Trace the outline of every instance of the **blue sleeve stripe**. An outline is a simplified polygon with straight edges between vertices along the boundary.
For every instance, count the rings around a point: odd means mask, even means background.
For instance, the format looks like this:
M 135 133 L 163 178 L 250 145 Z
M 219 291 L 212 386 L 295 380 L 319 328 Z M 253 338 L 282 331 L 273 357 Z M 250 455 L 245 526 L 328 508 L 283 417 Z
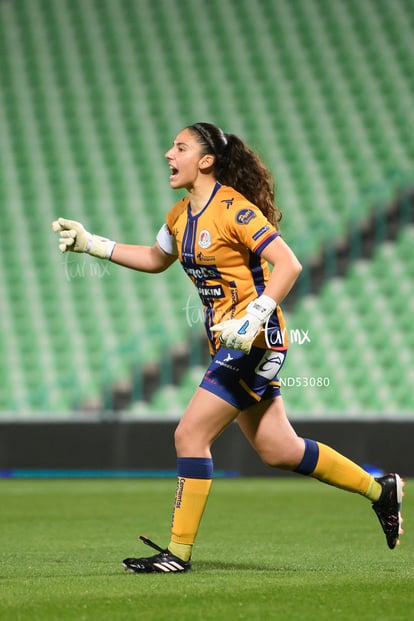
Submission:
M 274 232 L 270 234 L 269 234 L 260 244 L 253 249 L 255 253 L 260 255 L 261 253 L 268 244 L 279 236 L 279 232 Z

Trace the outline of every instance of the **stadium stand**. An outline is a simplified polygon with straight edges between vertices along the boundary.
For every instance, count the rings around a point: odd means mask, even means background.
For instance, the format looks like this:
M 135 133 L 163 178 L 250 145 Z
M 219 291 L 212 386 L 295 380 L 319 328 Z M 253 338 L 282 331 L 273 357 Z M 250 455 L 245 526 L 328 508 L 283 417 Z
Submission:
M 130 413 L 180 407 L 199 370 L 189 370 L 178 389 L 170 384 L 169 372 L 148 406 L 142 403 L 140 368 L 164 359 L 167 353 L 201 329 L 194 292 L 178 266 L 159 276 L 141 275 L 80 256 L 59 256 L 49 223 L 60 214 L 81 220 L 91 230 L 128 242 L 151 244 L 167 209 L 179 198 L 169 190 L 164 153 L 178 129 L 197 120 L 209 120 L 242 135 L 262 156 L 276 174 L 279 204 L 285 213 L 282 232 L 305 264 L 327 240 L 344 238 L 350 226 L 358 226 L 377 206 L 389 204 L 399 192 L 414 184 L 414 136 L 412 129 L 414 78 L 412 70 L 413 6 L 408 0 L 324 1 L 320 0 L 231 0 L 135 1 L 88 0 L 0 2 L 0 126 L 2 230 L 0 248 L 1 364 L 0 417 L 65 415 L 75 409 L 96 411 L 111 406 L 108 387 L 129 382 L 134 399 Z M 357 262 L 345 278 L 327 282 L 318 296 L 306 296 L 289 315 L 290 325 L 309 328 L 313 343 L 295 346 L 286 368 L 289 373 L 324 376 L 337 369 L 329 387 L 320 390 L 285 388 L 293 413 L 310 417 L 344 412 L 348 416 L 385 412 L 384 400 L 390 413 L 411 409 L 409 365 L 413 331 L 400 298 L 409 295 L 412 272 L 409 229 L 395 244 L 382 243 L 372 262 Z M 389 354 L 381 367 L 384 343 Z
M 411 387 L 414 377 L 414 336 L 412 328 L 414 305 L 412 286 L 414 271 L 414 255 L 412 251 L 414 240 L 414 227 L 410 226 L 402 232 L 395 243 L 383 243 L 378 247 L 372 260 L 359 260 L 354 263 L 345 278 L 332 279 L 326 282 L 318 296 L 306 295 L 287 316 L 290 350 L 284 369 L 281 373 L 282 389 L 290 414 L 297 417 L 352 418 L 368 417 L 404 417 L 412 414 L 413 402 Z M 190 393 L 201 376 L 201 369 L 196 367 L 193 374 L 188 374 L 180 385 L 160 389 L 149 404 L 154 411 L 165 409 L 165 397 L 177 410 L 184 407 Z

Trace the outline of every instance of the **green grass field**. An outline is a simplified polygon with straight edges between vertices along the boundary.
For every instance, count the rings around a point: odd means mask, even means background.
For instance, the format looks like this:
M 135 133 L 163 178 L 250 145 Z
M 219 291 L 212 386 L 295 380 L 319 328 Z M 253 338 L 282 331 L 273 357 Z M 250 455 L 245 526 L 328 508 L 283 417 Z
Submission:
M 127 556 L 151 555 L 151 549 L 136 541 L 138 534 L 145 534 L 163 546 L 167 543 L 175 480 L 0 480 L 0 555 L 0 621 L 102 621 L 135 620 L 158 621 L 171 620 L 229 621 L 238 620 L 322 621 L 326 620 L 379 621 L 410 620 L 414 618 L 414 540 L 411 527 L 414 504 L 407 484 L 404 511 L 406 532 L 399 547 L 393 551 L 388 550 L 379 523 L 367 500 L 310 480 L 297 477 L 285 479 L 217 479 L 214 483 L 193 556 L 193 573 L 181 575 L 133 575 L 122 571 L 121 560 Z

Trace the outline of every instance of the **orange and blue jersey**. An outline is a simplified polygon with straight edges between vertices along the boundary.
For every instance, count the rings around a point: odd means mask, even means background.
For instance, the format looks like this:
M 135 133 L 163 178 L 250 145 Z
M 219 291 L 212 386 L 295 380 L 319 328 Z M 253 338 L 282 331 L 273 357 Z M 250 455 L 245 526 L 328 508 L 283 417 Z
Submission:
M 200 212 L 194 215 L 191 213 L 190 196 L 183 198 L 168 212 L 166 222 L 177 243 L 178 257 L 184 270 L 193 282 L 198 292 L 204 308 L 206 328 L 212 354 L 218 349 L 218 337 L 209 331 L 213 325 L 225 320 L 242 317 L 248 304 L 263 293 L 271 273 L 268 264 L 260 255 L 267 245 L 279 235 L 277 231 L 260 210 L 242 195 L 231 187 L 217 183 L 208 202 Z M 287 349 L 286 330 L 282 312 L 279 305 L 267 324 L 271 343 L 266 345 L 263 331 L 259 334 L 254 343 L 255 346 L 280 350 Z

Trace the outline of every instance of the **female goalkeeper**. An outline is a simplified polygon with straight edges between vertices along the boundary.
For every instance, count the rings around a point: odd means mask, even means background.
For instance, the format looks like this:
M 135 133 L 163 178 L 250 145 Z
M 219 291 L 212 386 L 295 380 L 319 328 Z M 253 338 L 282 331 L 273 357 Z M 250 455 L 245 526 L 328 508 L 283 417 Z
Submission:
M 152 247 L 122 244 L 88 233 L 79 222 L 59 218 L 52 227 L 60 233 L 59 247 L 61 251 L 84 252 L 142 272 L 158 273 L 167 269 L 178 259 L 198 290 L 205 311 L 205 324 L 212 360 L 182 417 L 175 431 L 178 475 L 170 542 L 165 550 L 145 537 L 140 538 L 158 552 L 150 557 L 124 559 L 124 568 L 135 573 L 190 571 L 192 549 L 209 494 L 213 475 L 213 464 L 210 449 L 213 442 L 232 421 L 236 420 L 242 432 L 266 464 L 311 476 L 336 487 L 361 494 L 370 500 L 383 528 L 389 548 L 395 548 L 401 532 L 402 479 L 395 473 L 376 479 L 354 463 L 322 443 L 298 437 L 287 418 L 280 390 L 278 375 L 286 356 L 287 346 L 283 316 L 279 305 L 291 289 L 301 270 L 301 264 L 277 231 L 281 214 L 275 206 L 271 176 L 257 155 L 248 148 L 240 138 L 208 123 L 196 123 L 180 131 L 166 155 L 170 170 L 169 185 L 175 189 L 185 189 L 188 193 L 168 213 Z M 271 273 L 268 264 L 275 266 Z

